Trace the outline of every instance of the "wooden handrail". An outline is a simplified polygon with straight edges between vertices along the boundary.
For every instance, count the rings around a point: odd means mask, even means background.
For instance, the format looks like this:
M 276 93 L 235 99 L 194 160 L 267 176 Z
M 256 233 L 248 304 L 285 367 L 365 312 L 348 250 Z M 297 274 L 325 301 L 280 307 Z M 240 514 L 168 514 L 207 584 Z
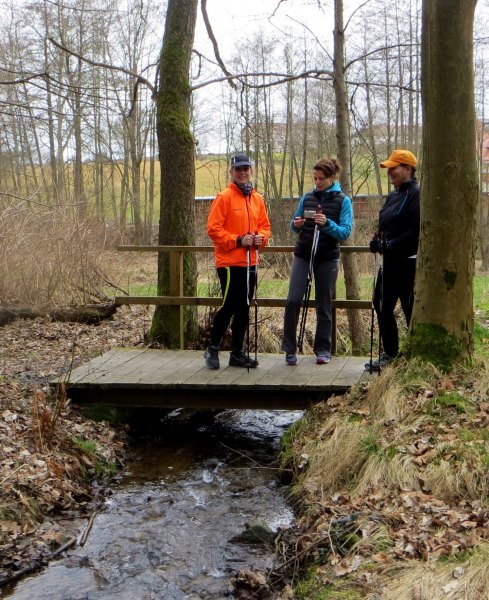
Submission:
M 170 307 L 170 321 L 169 325 L 171 341 L 171 347 L 184 348 L 183 306 L 220 306 L 222 299 L 218 297 L 189 297 L 183 295 L 183 254 L 194 252 L 213 252 L 213 246 L 196 246 L 146 245 L 142 246 L 130 245 L 119 245 L 116 250 L 128 252 L 168 252 L 170 261 L 170 294 L 166 296 L 117 296 L 113 299 L 116 305 L 164 305 Z M 333 330 L 332 335 L 333 353 L 336 349 L 336 309 L 370 309 L 372 304 L 370 300 L 348 299 L 335 299 L 333 301 Z M 285 307 L 286 299 L 257 297 L 257 303 L 259 307 Z M 289 245 L 287 246 L 268 246 L 260 250 L 260 253 L 292 253 L 295 246 Z M 346 246 L 341 246 L 341 253 L 369 252 L 369 246 Z
M 220 306 L 222 299 L 221 297 L 203 297 L 181 296 L 115 296 L 115 303 L 119 305 L 125 305 L 138 304 L 142 305 L 191 306 Z M 350 308 L 359 309 L 371 308 L 371 300 L 341 299 L 333 299 L 333 305 L 335 308 L 344 309 Z M 257 298 L 257 304 L 261 307 L 285 307 L 286 303 L 286 298 Z
M 178 246 L 170 245 L 119 245 L 117 248 L 118 251 L 149 252 L 213 252 L 214 248 L 212 245 L 199 246 L 185 245 Z M 260 253 L 288 253 L 293 252 L 295 246 L 291 245 L 270 246 L 270 245 L 260 249 Z M 340 245 L 342 253 L 368 252 L 370 251 L 368 246 L 356 246 Z

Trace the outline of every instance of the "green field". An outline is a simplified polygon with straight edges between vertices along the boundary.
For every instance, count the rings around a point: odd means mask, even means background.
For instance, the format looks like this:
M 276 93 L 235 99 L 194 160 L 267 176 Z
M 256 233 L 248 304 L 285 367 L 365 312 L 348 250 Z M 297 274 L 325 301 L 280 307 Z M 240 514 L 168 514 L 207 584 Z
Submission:
M 226 160 L 215 156 L 201 157 L 196 160 L 196 196 L 213 196 L 227 184 L 228 178 L 228 166 Z M 376 194 L 377 191 L 374 173 L 370 171 L 368 166 L 364 166 L 361 161 L 353 165 L 353 194 Z M 265 174 L 260 162 L 254 170 L 254 180 L 258 190 L 263 191 Z M 381 173 L 384 192 L 386 192 L 388 187 L 386 171 L 382 169 Z M 278 180 L 280 177 L 280 158 L 277 157 L 275 173 Z M 307 177 L 308 170 L 306 174 L 305 188 L 308 189 L 312 186 L 312 180 Z M 288 171 L 285 170 L 283 181 L 288 181 Z M 284 189 L 282 194 L 288 197 L 289 191 Z M 298 190 L 296 186 L 293 192 L 294 196 L 298 195 Z M 295 183 L 296 179 L 294 176 L 293 180 Z
M 288 279 L 272 279 L 267 276 L 266 271 L 263 270 L 259 277 L 259 296 L 266 298 L 286 298 L 288 289 Z M 477 275 L 474 279 L 474 310 L 489 315 L 489 275 Z M 211 266 L 211 272 L 206 276 L 205 281 L 199 281 L 198 286 L 197 295 L 202 297 L 215 296 L 220 294 L 219 290 L 217 286 L 217 277 L 213 279 L 213 270 Z M 151 296 L 156 295 L 156 284 L 149 281 L 145 283 L 129 284 L 127 291 L 129 295 L 140 296 Z M 360 283 L 361 299 L 370 299 L 372 292 L 372 276 L 362 275 L 360 278 Z M 337 283 L 336 298 L 344 298 L 346 297 L 344 279 L 339 277 Z M 154 281 L 156 281 L 156 272 L 154 275 Z

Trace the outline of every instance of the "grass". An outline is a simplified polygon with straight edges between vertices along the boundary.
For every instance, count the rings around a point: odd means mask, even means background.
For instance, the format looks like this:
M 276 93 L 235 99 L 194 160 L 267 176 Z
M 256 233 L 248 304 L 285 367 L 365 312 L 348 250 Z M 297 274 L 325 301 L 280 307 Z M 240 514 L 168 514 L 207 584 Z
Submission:
M 91 467 L 85 464 L 81 464 L 80 467 L 84 478 L 88 481 L 92 480 L 94 475 L 97 479 L 114 476 L 117 471 L 117 466 L 113 461 L 109 461 L 96 457 L 96 452 L 97 446 L 96 442 L 82 437 L 73 437 L 72 439 L 75 446 L 92 460 L 92 465 Z
M 476 310 L 483 311 L 489 313 L 489 275 L 476 275 L 474 278 L 474 309 Z
M 74 437 L 73 440 L 74 445 L 80 450 L 86 454 L 91 455 L 95 454 L 96 448 L 96 442 L 80 437 Z
M 398 510 L 411 519 L 409 526 L 400 521 L 406 531 L 417 526 L 411 512 L 398 506 L 399 493 L 419 501 L 419 511 L 429 514 L 432 502 L 438 517 L 422 535 L 434 540 L 440 533 L 440 543 L 451 526 L 449 522 L 454 515 L 462 522 L 464 512 L 482 510 L 488 506 L 487 479 L 489 464 L 489 433 L 479 422 L 484 419 L 487 400 L 489 364 L 482 362 L 471 370 L 462 370 L 449 376 L 415 360 L 387 368 L 382 375 L 334 402 L 315 406 L 308 413 L 306 427 L 298 425 L 294 435 L 288 435 L 284 467 L 289 467 L 295 474 L 293 496 L 306 504 L 299 504 L 305 544 L 313 540 L 310 559 L 316 565 L 302 574 L 295 587 L 296 597 L 311 600 L 374 597 L 367 593 L 368 585 L 359 593 L 360 570 L 339 577 L 335 571 L 336 560 L 320 556 L 319 543 L 326 535 L 337 552 L 336 558 L 345 554 L 345 561 L 363 557 L 362 567 L 374 583 L 379 600 L 413 600 L 457 600 L 461 598 L 489 598 L 488 544 L 481 539 L 471 552 L 466 552 L 464 542 L 472 543 L 469 531 L 460 535 L 461 544 L 447 550 L 452 556 L 438 560 L 441 546 L 428 546 L 429 558 L 396 562 L 395 555 L 401 546 L 397 520 Z M 334 519 L 337 512 L 347 519 L 341 500 L 345 500 L 353 506 L 347 514 L 358 519 L 357 529 L 346 531 L 345 545 L 336 546 Z M 361 416 L 361 423 L 351 419 L 352 413 Z M 455 567 L 461 567 L 454 577 Z
M 473 409 L 468 399 L 458 392 L 442 392 L 430 403 L 429 410 L 433 413 L 438 412 L 440 409 L 453 408 L 458 414 L 471 412 Z
M 382 599 L 411 600 L 416 597 L 425 600 L 458 600 L 463 598 L 477 600 L 487 598 L 489 587 L 489 570 L 486 565 L 489 558 L 489 544 L 482 542 L 475 550 L 469 553 L 465 552 L 458 556 L 454 556 L 434 563 L 430 562 L 422 563 L 413 561 L 406 564 L 402 572 L 394 577 L 386 571 L 385 584 Z M 456 578 L 453 571 L 458 568 Z
M 295 596 L 298 600 L 359 600 L 364 597 L 361 592 L 348 585 L 350 584 L 340 585 L 326 585 L 317 571 L 317 567 L 311 567 L 304 578 L 297 583 L 294 590 Z
M 476 321 L 474 327 L 474 344 L 475 354 L 482 358 L 489 358 L 489 328 L 482 325 Z

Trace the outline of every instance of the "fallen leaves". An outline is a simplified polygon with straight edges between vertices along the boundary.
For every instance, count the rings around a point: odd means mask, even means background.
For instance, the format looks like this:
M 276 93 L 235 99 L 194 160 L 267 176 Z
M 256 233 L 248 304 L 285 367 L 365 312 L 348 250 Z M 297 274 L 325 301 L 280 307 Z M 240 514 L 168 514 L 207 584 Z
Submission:
M 381 411 L 384 398 L 366 398 L 370 387 L 314 407 L 313 417 L 294 444 L 296 460 L 301 462 L 300 483 L 304 495 L 301 499 L 303 516 L 298 522 L 300 541 L 295 542 L 304 557 L 318 565 L 326 580 L 335 577 L 361 583 L 372 591 L 384 572 L 396 565 L 420 564 L 433 565 L 441 558 L 450 560 L 478 547 L 489 538 L 489 505 L 487 499 L 489 440 L 481 425 L 489 422 L 488 392 L 480 390 L 474 395 L 475 385 L 465 376 L 441 376 L 440 382 L 432 381 L 430 387 L 412 388 L 398 399 L 399 419 Z M 346 474 L 342 472 L 344 487 L 329 491 L 328 485 L 321 485 L 321 474 L 308 468 L 328 453 L 328 440 L 343 422 L 361 423 L 360 435 L 369 430 L 376 443 L 369 446 L 377 461 L 369 457 L 370 464 L 384 465 L 384 469 L 370 470 L 376 476 L 366 485 L 364 462 L 356 473 L 353 463 Z M 451 599 L 459 596 L 466 567 L 456 567 L 443 585 L 443 592 Z M 351 544 L 347 546 L 333 535 L 333 523 L 353 516 L 357 519 L 355 530 L 348 533 Z M 411 589 L 413 598 L 424 598 L 421 584 L 417 584 Z M 402 477 L 403 469 L 412 468 L 416 476 L 410 479 Z M 378 383 L 376 390 L 388 395 L 390 385 Z M 397 467 L 399 476 L 389 478 L 382 475 Z M 453 393 L 448 402 L 438 402 L 439 395 Z M 337 467 L 324 463 L 325 481 L 329 481 L 327 470 Z M 305 464 L 303 458 L 306 453 L 309 461 Z M 355 486 L 360 479 L 363 486 Z
M 80 524 L 78 519 L 102 491 L 93 487 L 91 481 L 95 476 L 97 463 L 120 464 L 124 457 L 125 441 L 122 431 L 118 433 L 106 423 L 97 423 L 86 419 L 61 398 L 58 405 L 47 395 L 47 382 L 113 345 L 140 346 L 149 315 L 136 307 L 119 310 L 114 319 L 97 326 L 52 322 L 47 319 L 13 322 L 0 328 L 0 352 L 3 358 L 0 370 L 0 582 L 13 572 L 18 572 L 30 564 L 38 564 L 55 549 L 77 534 Z M 74 444 L 74 438 L 89 440 L 95 444 L 95 451 L 87 454 Z M 60 527 L 59 518 L 68 516 L 68 522 Z

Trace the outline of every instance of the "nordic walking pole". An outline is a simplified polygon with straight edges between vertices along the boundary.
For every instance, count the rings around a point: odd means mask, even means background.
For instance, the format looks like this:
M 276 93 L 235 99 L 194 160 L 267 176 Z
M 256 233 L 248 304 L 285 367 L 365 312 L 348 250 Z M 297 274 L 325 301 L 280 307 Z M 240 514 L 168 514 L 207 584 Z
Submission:
M 384 278 L 384 255 L 382 254 L 380 270 L 381 274 L 380 285 L 379 313 L 381 316 L 383 308 L 383 300 Z M 381 331 L 381 327 L 380 323 L 382 322 L 382 317 L 379 320 L 379 339 L 378 350 L 379 372 L 380 375 L 381 367 L 382 342 Z
M 306 290 L 303 302 L 303 306 L 297 346 L 301 353 L 303 350 L 303 342 L 304 338 L 307 315 L 309 304 L 314 268 L 314 260 L 317 248 L 319 237 L 319 229 L 317 224 L 315 224 L 309 265 Z
M 247 246 L 247 269 L 246 273 L 247 277 L 247 300 L 248 310 L 247 331 L 246 335 L 247 353 L 248 360 L 247 363 L 247 370 L 249 374 L 249 363 L 250 341 L 250 326 L 249 322 L 250 310 L 249 312 L 250 304 L 250 268 L 251 250 L 251 246 Z
M 373 372 L 373 354 L 374 332 L 374 317 L 375 311 L 374 304 L 376 283 L 377 267 L 377 255 L 375 252 L 374 257 L 373 280 L 372 291 L 371 314 L 370 342 L 370 360 L 369 373 L 372 374 Z
M 254 351 L 254 358 L 257 363 L 258 333 L 258 305 L 257 301 L 258 281 L 259 250 L 258 246 L 255 246 L 255 265 L 254 298 L 254 334 L 255 338 Z M 256 231 L 254 235 L 258 235 L 258 231 Z

